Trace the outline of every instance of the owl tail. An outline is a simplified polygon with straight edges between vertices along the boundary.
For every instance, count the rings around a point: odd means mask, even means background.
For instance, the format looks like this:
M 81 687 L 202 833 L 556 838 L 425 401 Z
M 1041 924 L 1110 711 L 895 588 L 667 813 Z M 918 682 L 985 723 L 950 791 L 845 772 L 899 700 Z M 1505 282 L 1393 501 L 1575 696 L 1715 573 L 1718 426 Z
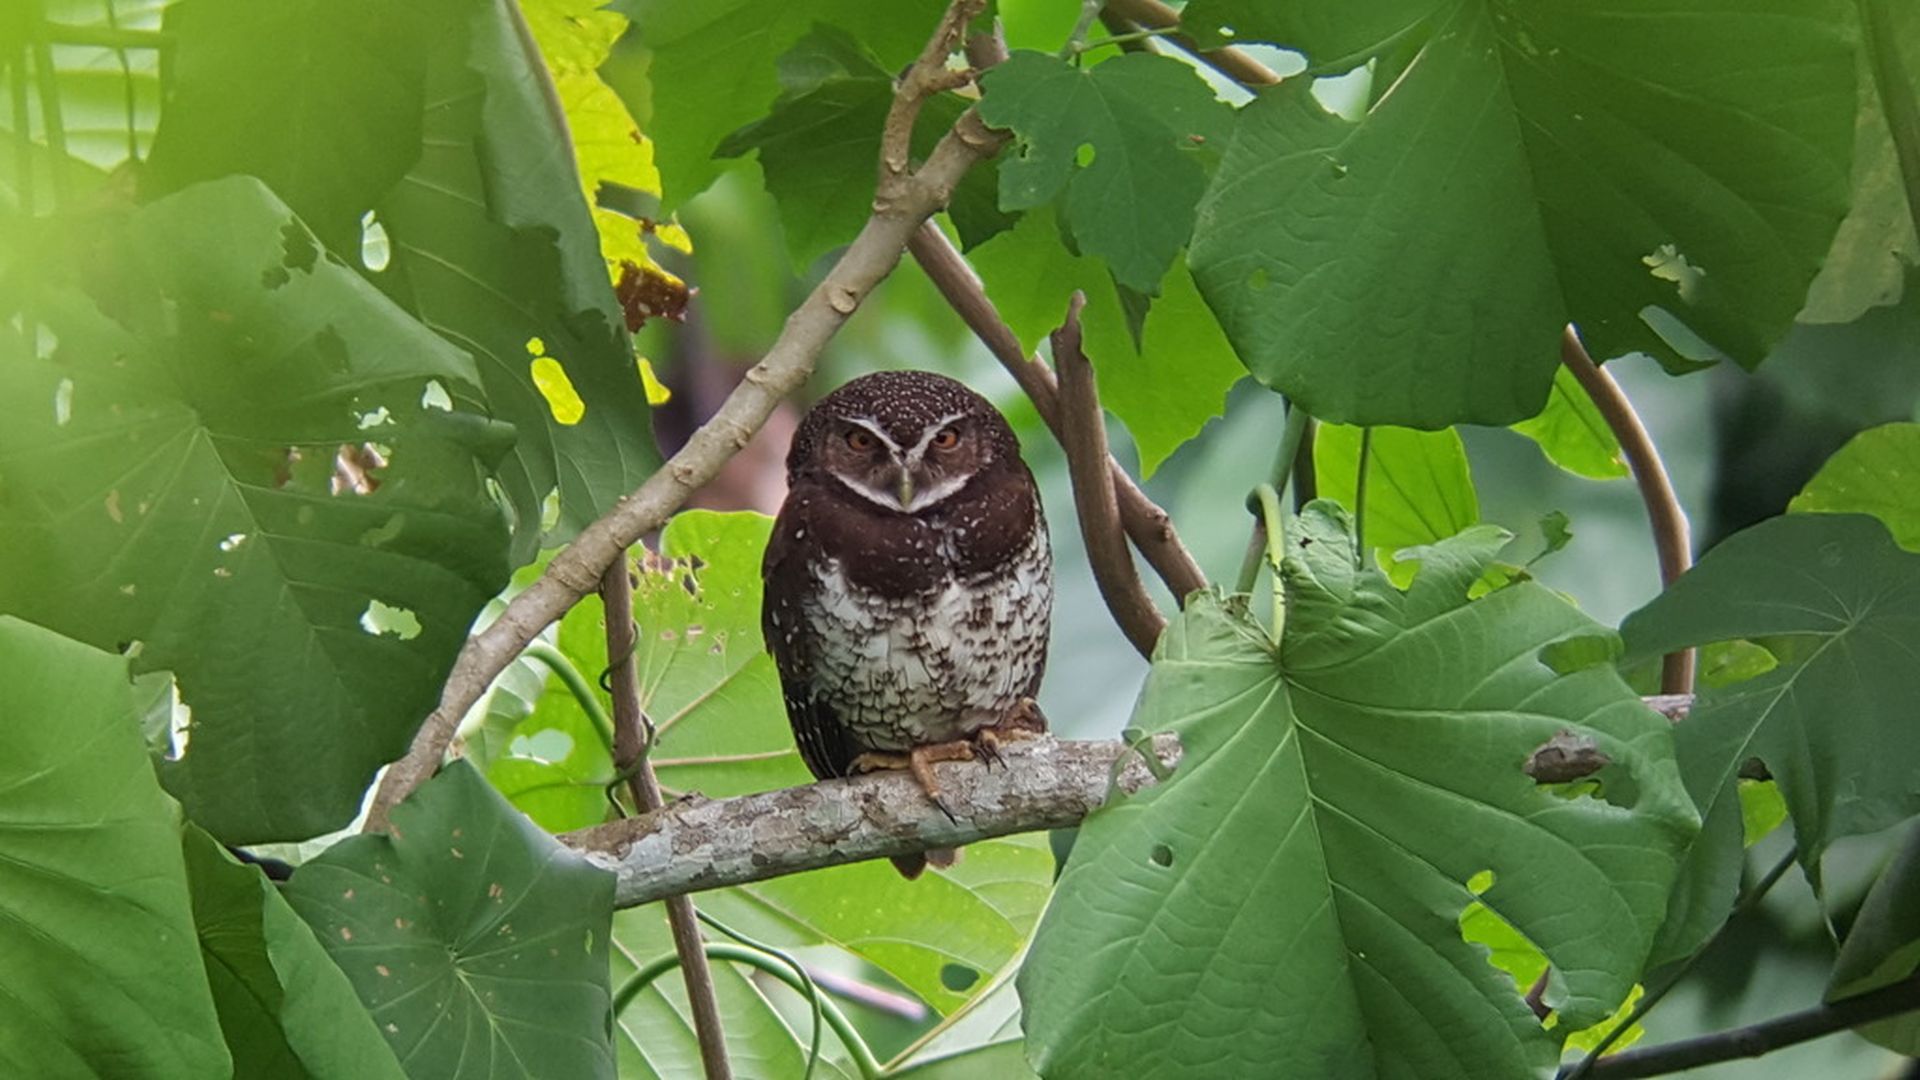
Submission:
M 910 880 L 917 879 L 928 865 L 943 869 L 951 867 L 958 860 L 959 852 L 952 848 L 939 848 L 916 854 L 890 857 L 892 864 L 904 877 Z

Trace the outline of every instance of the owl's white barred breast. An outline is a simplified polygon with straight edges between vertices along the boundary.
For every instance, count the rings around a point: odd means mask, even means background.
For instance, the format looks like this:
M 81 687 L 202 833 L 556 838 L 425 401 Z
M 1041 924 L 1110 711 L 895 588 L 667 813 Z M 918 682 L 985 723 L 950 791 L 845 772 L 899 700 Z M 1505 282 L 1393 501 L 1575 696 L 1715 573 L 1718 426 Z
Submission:
M 816 583 L 800 606 L 810 637 L 812 694 L 828 705 L 863 745 L 880 750 L 904 750 L 918 744 L 956 739 L 995 722 L 1028 691 L 1043 664 L 1052 601 L 1051 554 L 1044 526 L 1034 528 L 1027 543 L 1014 559 L 972 577 L 943 576 L 933 588 L 907 597 L 889 597 L 854 587 L 838 559 L 828 557 L 810 566 Z

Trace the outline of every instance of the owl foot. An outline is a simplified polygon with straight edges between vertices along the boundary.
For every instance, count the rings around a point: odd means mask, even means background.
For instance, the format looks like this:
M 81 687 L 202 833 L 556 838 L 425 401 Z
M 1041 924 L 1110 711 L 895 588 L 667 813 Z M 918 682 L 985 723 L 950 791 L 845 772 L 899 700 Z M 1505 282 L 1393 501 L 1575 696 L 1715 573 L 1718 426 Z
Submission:
M 932 770 L 933 763 L 948 761 L 971 761 L 976 757 L 973 743 L 962 740 L 914 746 L 908 753 L 868 751 L 857 756 L 850 765 L 854 773 L 905 769 L 911 773 L 931 803 L 952 821 L 957 823 L 957 819 L 941 798 L 939 784 Z
M 990 767 L 996 763 L 1003 763 L 1001 748 L 1008 743 L 1033 738 L 1048 731 L 1046 719 L 1032 698 L 1024 696 L 1008 708 L 994 725 L 980 728 L 973 732 L 972 736 L 978 757 Z

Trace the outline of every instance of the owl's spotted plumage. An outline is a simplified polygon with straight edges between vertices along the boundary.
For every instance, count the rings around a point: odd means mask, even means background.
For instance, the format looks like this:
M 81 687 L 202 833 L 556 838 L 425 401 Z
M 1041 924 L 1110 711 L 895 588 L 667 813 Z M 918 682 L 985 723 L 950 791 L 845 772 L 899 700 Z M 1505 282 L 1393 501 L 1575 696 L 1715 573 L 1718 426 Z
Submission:
M 1031 704 L 1043 674 L 1052 600 L 1051 552 L 1038 492 L 1011 429 L 989 402 L 954 380 L 925 372 L 883 372 L 851 381 L 815 404 L 796 433 L 788 459 L 789 487 L 766 554 L 763 630 L 780 672 L 786 705 L 802 757 L 817 778 L 844 776 L 867 767 L 913 766 L 924 786 L 932 782 L 924 762 L 959 756 L 961 740 L 986 740 L 1038 721 Z M 923 862 L 912 857 L 895 862 L 912 876 Z

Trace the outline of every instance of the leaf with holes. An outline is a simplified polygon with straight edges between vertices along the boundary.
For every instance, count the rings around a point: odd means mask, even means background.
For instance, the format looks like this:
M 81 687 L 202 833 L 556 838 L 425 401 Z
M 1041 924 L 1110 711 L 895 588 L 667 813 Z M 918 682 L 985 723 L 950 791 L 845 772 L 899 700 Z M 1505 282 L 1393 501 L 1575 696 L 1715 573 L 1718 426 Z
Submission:
M 172 670 L 193 717 L 185 757 L 164 764 L 161 777 L 201 824 L 228 842 L 307 838 L 350 821 L 376 768 L 402 753 L 419 719 L 430 710 L 476 612 L 506 582 L 506 534 L 485 479 L 506 446 L 499 425 L 427 404 L 434 395 L 472 411 L 472 363 L 330 258 L 273 194 L 249 177 L 198 185 L 145 207 L 109 233 L 43 236 L 47 251 L 73 251 L 73 264 L 49 260 L 28 291 L 0 293 L 7 312 L 30 306 L 59 343 L 48 359 L 14 355 L 0 361 L 0 400 L 23 403 L 0 427 L 0 563 L 36 571 L 0 576 L 0 608 L 132 656 L 136 671 Z
M 615 878 L 548 836 L 507 804 L 464 762 L 454 762 L 393 810 L 391 835 L 357 834 L 300 867 L 286 887 L 287 898 L 347 976 L 412 1077 L 524 1076 L 613 1077 L 608 948 Z
M 1702 690 L 1686 722 L 1675 729 L 1689 779 L 1709 817 L 1728 815 L 1737 839 L 1740 810 L 1734 782 L 1741 765 L 1755 756 L 1765 763 L 1787 803 L 1803 864 L 1817 881 L 1820 855 L 1834 839 L 1884 829 L 1920 811 L 1920 745 L 1911 737 L 1912 707 L 1920 688 L 1920 555 L 1897 548 L 1881 521 L 1862 514 L 1787 514 L 1727 538 L 1655 600 L 1628 618 L 1622 628 L 1631 656 L 1644 658 L 1711 642 L 1767 637 L 1778 666 L 1732 686 Z
M 1275 40 L 1329 66 L 1383 58 L 1370 107 L 1357 123 L 1328 113 L 1301 78 L 1265 90 L 1239 114 L 1231 142 L 1199 212 L 1190 256 L 1196 279 L 1253 374 L 1327 421 L 1434 428 L 1461 422 L 1508 425 L 1540 412 L 1554 377 L 1557 337 L 1571 320 L 1600 358 L 1645 350 L 1673 364 L 1722 354 L 1755 365 L 1788 330 L 1847 208 L 1856 111 L 1856 65 L 1848 7 L 1836 1 L 1773 0 L 1729 6 L 1713 0 L 1520 6 L 1476 0 L 1431 0 L 1379 5 L 1357 17 L 1343 0 L 1273 6 L 1271 19 L 1246 18 L 1231 22 L 1238 40 Z
M 1019 152 L 1000 166 L 1000 208 L 1025 211 L 1048 203 L 1066 190 L 1064 221 L 1079 250 L 1103 259 L 1118 283 L 1144 295 L 1158 293 L 1162 277 L 1192 233 L 1195 206 L 1206 187 L 1209 166 L 1231 122 L 1232 111 L 1216 98 L 1188 64 L 1150 53 L 1127 53 L 1084 71 L 1048 54 L 1021 50 L 982 77 L 981 118 L 994 127 L 1011 129 L 1019 139 Z
M 1030 1056 L 1047 1077 L 1127 1075 L 1526 1077 L 1557 1060 L 1557 1034 L 1602 1020 L 1628 995 L 1661 918 L 1678 857 L 1698 821 L 1675 768 L 1668 722 L 1646 708 L 1606 663 L 1560 674 L 1539 659 L 1545 647 L 1601 629 L 1544 586 L 1524 581 L 1469 602 L 1468 593 L 1506 537 L 1484 526 L 1416 552 L 1421 568 L 1406 592 L 1352 561 L 1350 527 L 1332 503 L 1314 502 L 1290 528 L 1285 578 L 1290 603 L 1283 650 L 1276 656 L 1261 626 L 1217 596 L 1198 595 L 1161 640 L 1134 724 L 1178 733 L 1186 752 L 1172 779 L 1100 810 L 1086 821 L 1019 979 Z M 1561 1016 L 1555 1031 L 1544 1031 L 1510 978 L 1460 935 L 1459 915 L 1474 902 L 1497 914 L 1547 957 L 1555 974 L 1544 998 Z M 1522 771 L 1533 750 L 1563 731 L 1591 739 L 1611 760 L 1595 793 L 1569 799 Z
M 123 660 L 13 618 L 0 616 L 0 724 L 7 732 L 7 752 L 0 757 L 0 918 L 8 943 L 0 952 L 0 984 L 12 989 L 0 1014 L 0 1073 L 13 1076 L 226 1076 L 231 1068 L 195 942 L 177 809 L 159 790 L 144 749 Z

